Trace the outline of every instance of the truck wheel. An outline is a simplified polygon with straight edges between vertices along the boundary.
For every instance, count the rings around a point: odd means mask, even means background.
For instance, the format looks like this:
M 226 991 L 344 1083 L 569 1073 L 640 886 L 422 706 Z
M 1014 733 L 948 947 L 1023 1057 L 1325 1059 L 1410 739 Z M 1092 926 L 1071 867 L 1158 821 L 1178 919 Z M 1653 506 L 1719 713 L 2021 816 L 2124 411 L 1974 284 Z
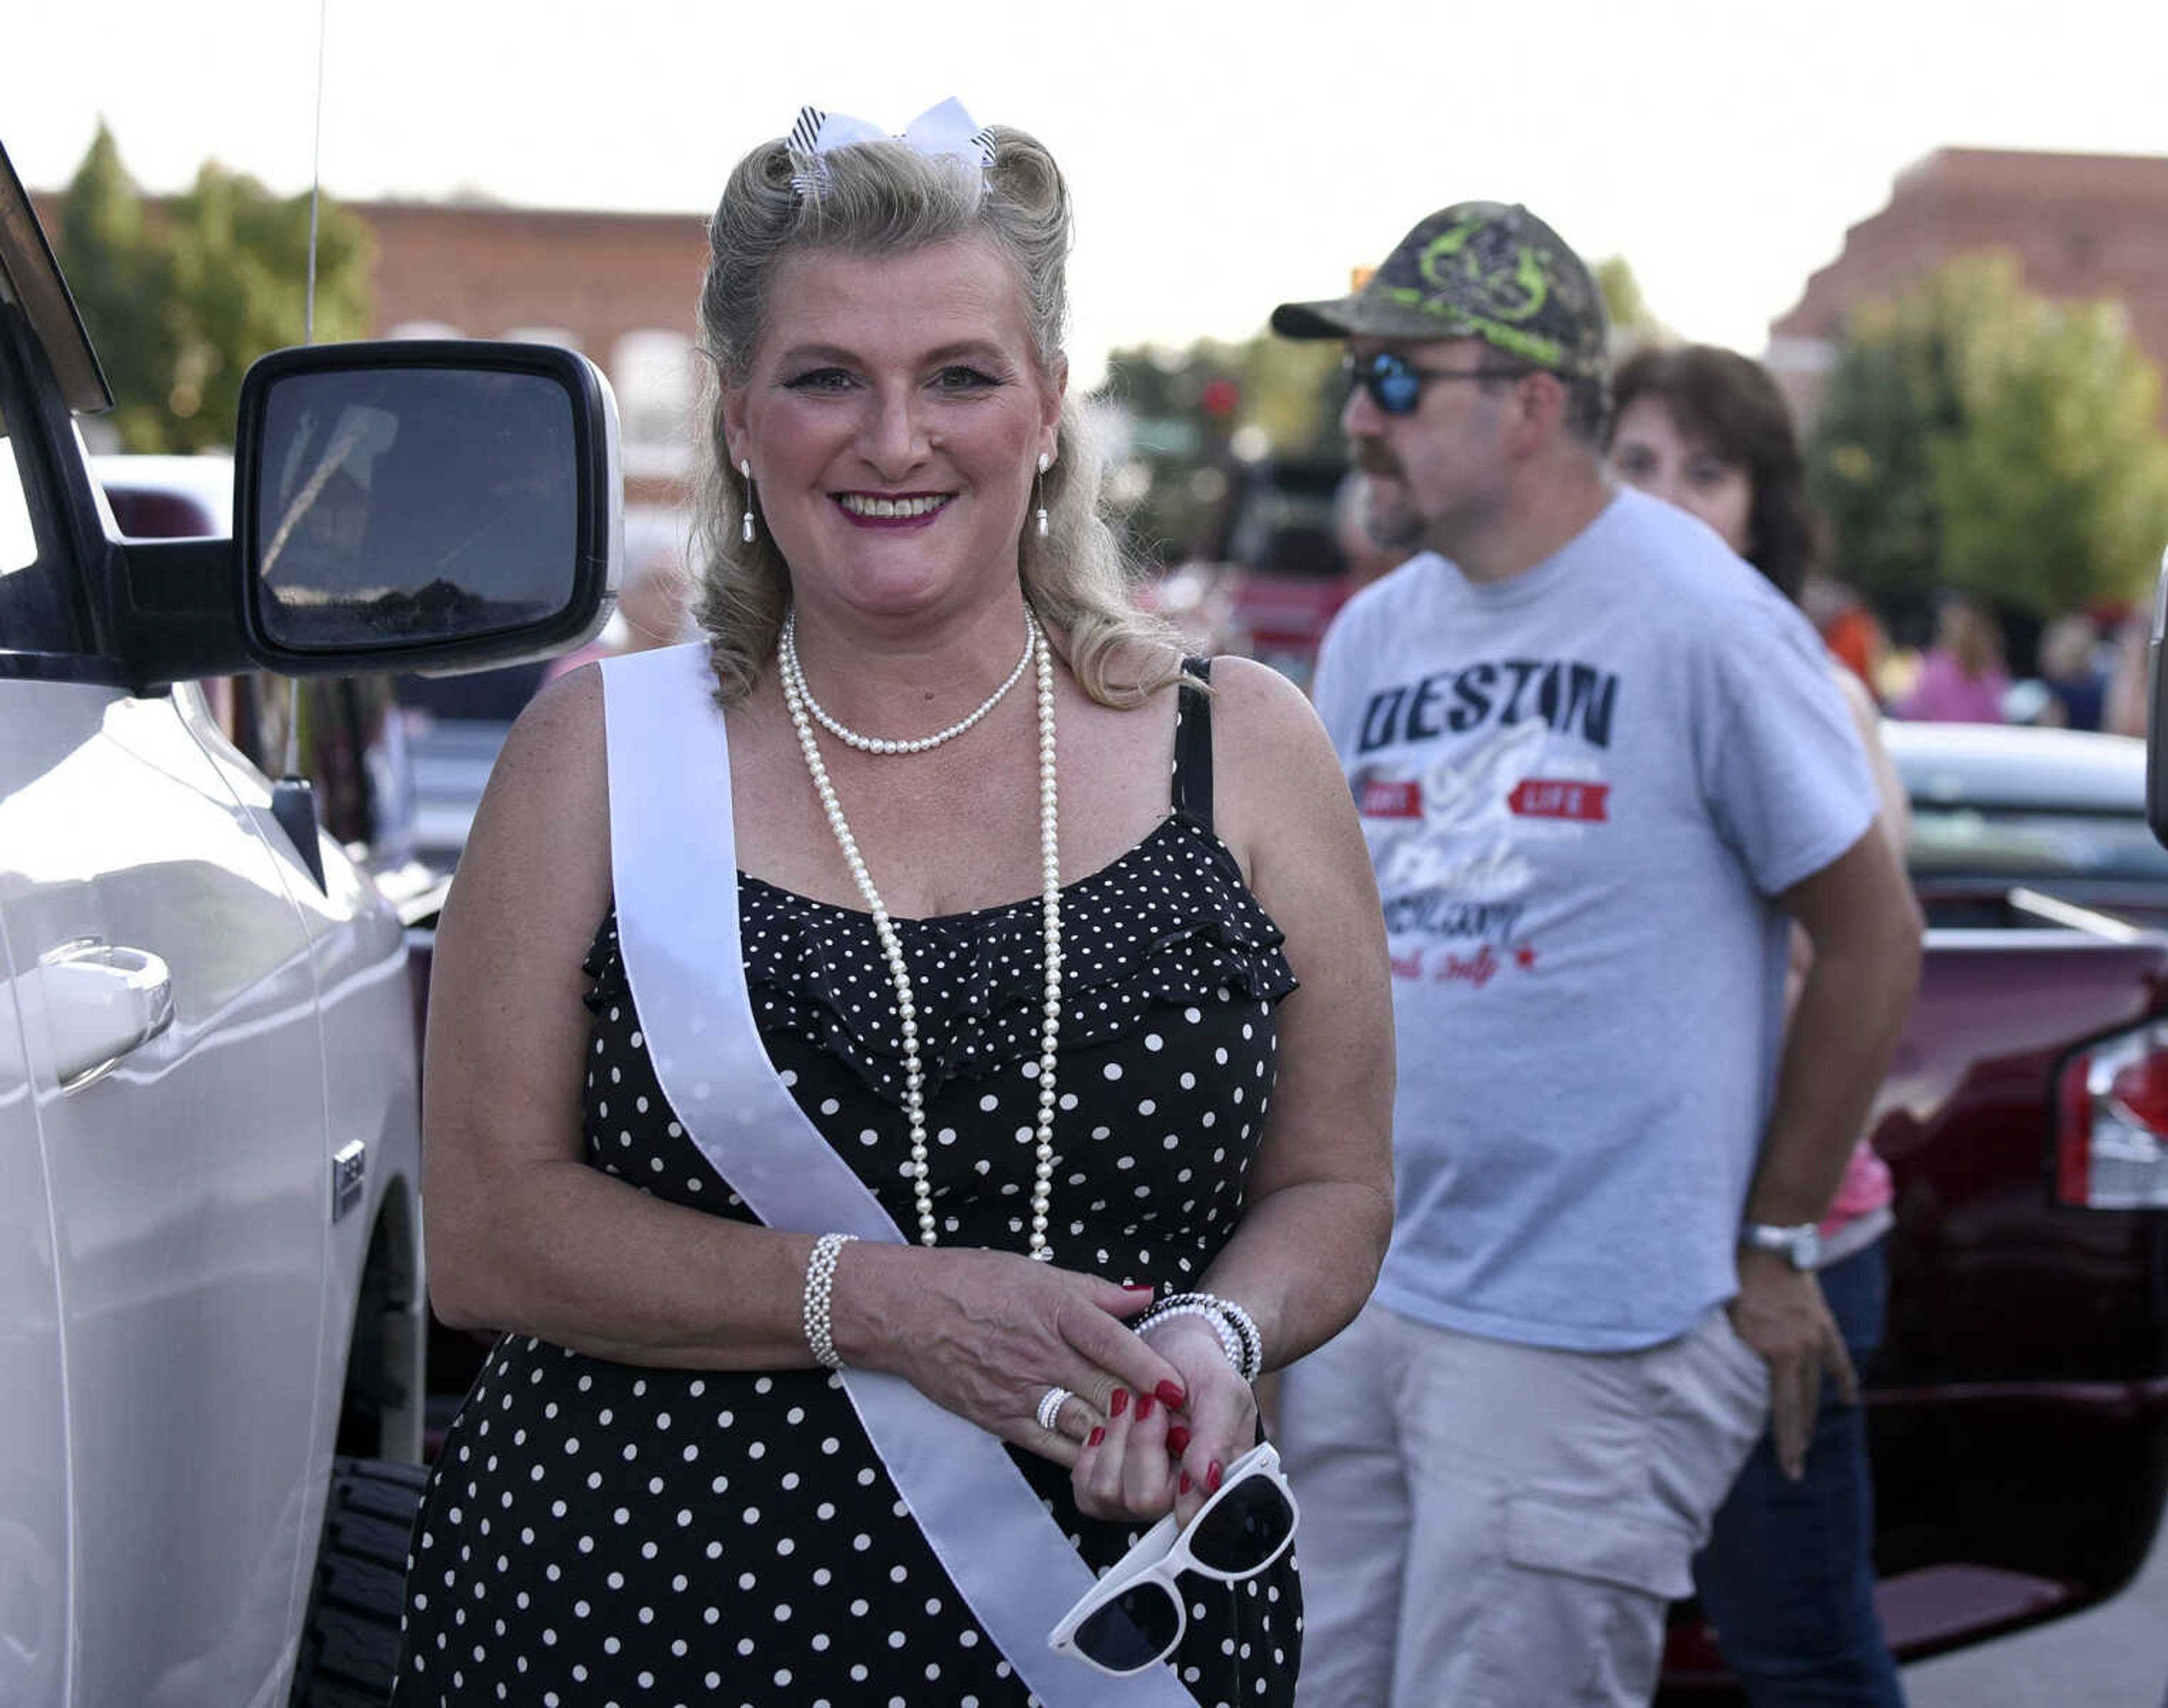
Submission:
M 332 1484 L 290 1702 L 292 1708 L 382 1708 L 389 1696 L 397 1663 L 406 1566 L 412 1531 L 428 1472 L 422 1466 L 341 1457 L 334 1460 Z

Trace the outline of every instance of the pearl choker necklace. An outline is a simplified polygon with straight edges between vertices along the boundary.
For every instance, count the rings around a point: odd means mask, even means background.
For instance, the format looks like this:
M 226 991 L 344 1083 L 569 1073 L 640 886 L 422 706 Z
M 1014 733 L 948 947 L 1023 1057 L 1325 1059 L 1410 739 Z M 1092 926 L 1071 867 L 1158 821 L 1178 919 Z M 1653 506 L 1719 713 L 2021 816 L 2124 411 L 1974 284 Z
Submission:
M 778 647 L 781 687 L 814 788 L 855 883 L 869 909 L 897 997 L 914 1196 L 921 1244 L 932 1248 L 937 1242 L 923 1102 L 923 1084 L 913 989 L 900 940 L 852 834 L 818 748 L 813 724 L 817 713 L 797 666 L 792 618 L 786 618 Z M 1055 699 L 1051 652 L 1034 616 L 1027 607 L 1025 656 L 1012 681 L 1036 657 L 1039 760 L 1039 804 L 1045 977 L 1039 1069 L 1034 1180 L 1031 1200 L 1029 1254 L 1034 1260 L 1052 1260 L 1046 1230 L 1055 1160 L 1052 1132 L 1056 1106 L 1056 1051 L 1060 1016 L 1061 966 Z M 1007 689 L 1007 683 L 964 722 L 918 745 L 936 745 L 976 722 Z M 821 724 L 857 745 L 864 745 L 821 715 Z
M 965 733 L 996 706 L 1020 679 L 1034 656 L 1035 631 L 1028 621 L 1026 646 L 1015 667 L 986 699 L 964 718 L 930 735 L 917 739 L 895 740 L 867 737 L 850 729 L 832 716 L 812 695 L 800 664 L 794 641 L 794 613 L 785 616 L 778 644 L 778 657 L 784 680 L 793 687 L 814 719 L 825 729 L 855 750 L 879 755 L 914 754 L 936 748 Z

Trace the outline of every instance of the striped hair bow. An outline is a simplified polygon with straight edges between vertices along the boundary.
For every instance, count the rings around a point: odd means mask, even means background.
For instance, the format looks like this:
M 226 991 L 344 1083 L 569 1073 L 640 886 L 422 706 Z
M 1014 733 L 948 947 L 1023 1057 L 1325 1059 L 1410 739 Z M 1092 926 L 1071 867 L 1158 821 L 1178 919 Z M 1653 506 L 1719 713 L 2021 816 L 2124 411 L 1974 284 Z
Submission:
M 807 106 L 802 108 L 787 140 L 787 147 L 803 163 L 793 175 L 794 186 L 802 196 L 826 183 L 828 171 L 823 156 L 834 150 L 869 141 L 899 141 L 928 158 L 954 157 L 984 169 L 993 165 L 996 147 L 991 128 L 976 125 L 961 103 L 951 97 L 913 119 L 900 136 L 893 136 L 865 120 Z

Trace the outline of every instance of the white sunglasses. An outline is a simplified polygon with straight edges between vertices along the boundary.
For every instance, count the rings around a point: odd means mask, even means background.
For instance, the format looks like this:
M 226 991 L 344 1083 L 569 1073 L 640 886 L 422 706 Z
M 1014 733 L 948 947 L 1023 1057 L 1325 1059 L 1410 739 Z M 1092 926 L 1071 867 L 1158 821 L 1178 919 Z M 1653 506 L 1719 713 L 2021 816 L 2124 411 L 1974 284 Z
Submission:
M 1177 1578 L 1186 1571 L 1226 1583 L 1238 1582 L 1265 1570 L 1287 1550 L 1299 1521 L 1299 1508 L 1272 1445 L 1265 1442 L 1238 1459 L 1188 1526 L 1179 1529 L 1173 1513 L 1161 1520 L 1064 1615 L 1049 1636 L 1049 1647 L 1113 1675 L 1128 1675 L 1145 1669 L 1176 1652 L 1186 1630 L 1187 1612 Z

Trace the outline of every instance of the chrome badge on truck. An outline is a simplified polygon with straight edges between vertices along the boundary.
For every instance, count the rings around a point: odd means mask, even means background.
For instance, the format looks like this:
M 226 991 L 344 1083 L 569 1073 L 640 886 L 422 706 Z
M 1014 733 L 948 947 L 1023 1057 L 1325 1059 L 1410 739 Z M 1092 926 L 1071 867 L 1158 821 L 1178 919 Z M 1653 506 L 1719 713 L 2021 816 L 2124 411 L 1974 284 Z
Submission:
M 364 1194 L 367 1146 L 364 1142 L 356 1139 L 341 1148 L 332 1159 L 332 1221 L 336 1223 L 362 1202 Z

